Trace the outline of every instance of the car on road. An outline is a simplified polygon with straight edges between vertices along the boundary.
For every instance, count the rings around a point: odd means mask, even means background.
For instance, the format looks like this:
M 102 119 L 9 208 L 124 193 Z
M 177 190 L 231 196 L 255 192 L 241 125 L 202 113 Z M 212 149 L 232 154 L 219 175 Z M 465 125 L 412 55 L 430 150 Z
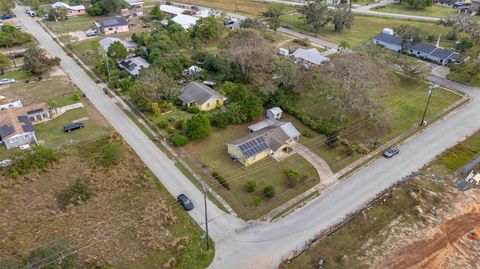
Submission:
M 12 84 L 16 82 L 16 81 L 17 80 L 13 79 L 3 78 L 5 79 L 0 79 L 0 85 Z
M 35 17 L 36 15 L 35 11 L 31 10 L 25 12 L 32 17 Z
M 383 153 L 383 156 L 386 158 L 391 158 L 397 154 L 399 153 L 399 149 L 396 147 L 392 147 L 390 148 Z
M 76 122 L 74 123 L 69 124 L 65 126 L 64 127 L 64 132 L 71 132 L 78 129 L 86 127 L 85 126 L 83 122 Z
M 180 194 L 177 198 L 177 200 L 187 212 L 188 211 L 193 210 L 194 206 L 191 200 L 184 194 Z

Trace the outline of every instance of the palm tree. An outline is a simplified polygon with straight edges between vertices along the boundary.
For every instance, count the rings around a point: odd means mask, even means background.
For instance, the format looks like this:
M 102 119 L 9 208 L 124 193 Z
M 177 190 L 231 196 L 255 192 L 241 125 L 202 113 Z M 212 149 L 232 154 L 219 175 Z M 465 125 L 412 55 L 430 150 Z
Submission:
M 345 40 L 343 40 L 339 42 L 338 51 L 341 53 L 347 51 L 351 47 L 349 42 Z

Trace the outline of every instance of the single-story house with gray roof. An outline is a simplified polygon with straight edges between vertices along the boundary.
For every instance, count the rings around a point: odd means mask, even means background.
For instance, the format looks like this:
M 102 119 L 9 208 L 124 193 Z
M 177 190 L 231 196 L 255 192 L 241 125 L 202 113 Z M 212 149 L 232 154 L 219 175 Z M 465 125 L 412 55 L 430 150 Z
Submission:
M 414 44 L 409 44 L 406 50 L 407 54 L 418 58 L 427 59 L 431 61 L 441 65 L 445 65 L 454 62 L 458 62 L 459 58 L 459 53 L 449 50 L 438 47 L 434 45 L 418 42 Z M 372 41 L 373 43 L 380 46 L 393 51 L 398 52 L 401 50 L 402 38 L 394 35 L 390 35 L 385 33 L 379 33 Z
M 202 111 L 207 111 L 223 106 L 223 105 L 227 98 L 221 94 L 217 92 L 211 88 L 202 83 L 195 82 L 191 82 L 181 89 L 181 94 L 179 97 L 183 104 L 190 107 L 193 106 L 197 108 Z

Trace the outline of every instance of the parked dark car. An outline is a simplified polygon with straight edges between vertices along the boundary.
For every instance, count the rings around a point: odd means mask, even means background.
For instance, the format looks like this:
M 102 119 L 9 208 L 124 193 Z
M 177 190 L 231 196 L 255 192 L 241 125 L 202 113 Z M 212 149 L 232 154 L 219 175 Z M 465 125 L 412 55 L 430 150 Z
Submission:
M 395 147 L 392 147 L 390 148 L 384 152 L 383 156 L 386 158 L 391 158 L 397 154 L 399 153 L 399 149 Z
M 189 211 L 193 209 L 194 207 L 194 206 L 191 200 L 184 194 L 180 194 L 177 198 L 177 201 L 183 206 L 186 211 Z
M 6 20 L 14 18 L 14 15 L 10 14 L 7 14 L 0 16 L 1 21 L 2 20 Z
M 471 3 L 461 2 L 456 2 L 453 4 L 453 8 L 459 8 L 469 6 L 471 5 Z
M 86 127 L 85 126 L 83 122 L 75 122 L 77 123 L 72 123 L 65 126 L 64 127 L 64 132 L 69 132 L 82 128 Z

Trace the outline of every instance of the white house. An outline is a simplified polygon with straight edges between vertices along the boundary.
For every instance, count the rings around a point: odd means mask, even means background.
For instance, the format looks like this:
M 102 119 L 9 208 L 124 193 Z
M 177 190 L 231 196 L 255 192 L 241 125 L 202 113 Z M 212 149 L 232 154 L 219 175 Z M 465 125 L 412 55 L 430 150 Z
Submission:
M 166 13 L 170 15 L 178 15 L 182 14 L 187 10 L 182 8 L 170 5 L 160 5 L 160 9 L 161 11 Z
M 84 5 L 74 5 L 72 6 L 66 3 L 62 2 L 56 2 L 50 6 L 53 8 L 66 9 L 69 16 L 80 15 L 86 14 L 86 9 Z
M 102 49 L 102 50 L 107 51 L 110 46 L 111 45 L 115 42 L 120 42 L 124 47 L 128 49 L 132 49 L 136 47 L 138 45 L 134 42 L 126 41 L 124 41 L 118 38 L 112 37 L 105 37 L 105 38 L 99 41 L 99 44 Z
M 328 58 L 320 54 L 320 53 L 317 49 L 313 48 L 309 49 L 298 48 L 293 54 L 294 59 L 302 61 L 305 64 L 309 64 L 318 65 L 325 61 L 326 61 L 330 60 Z
M 182 27 L 183 28 L 187 30 L 188 29 L 195 25 L 199 19 L 199 18 L 188 15 L 185 15 L 181 14 L 176 16 L 171 20 L 174 21 L 176 23 L 180 24 Z

